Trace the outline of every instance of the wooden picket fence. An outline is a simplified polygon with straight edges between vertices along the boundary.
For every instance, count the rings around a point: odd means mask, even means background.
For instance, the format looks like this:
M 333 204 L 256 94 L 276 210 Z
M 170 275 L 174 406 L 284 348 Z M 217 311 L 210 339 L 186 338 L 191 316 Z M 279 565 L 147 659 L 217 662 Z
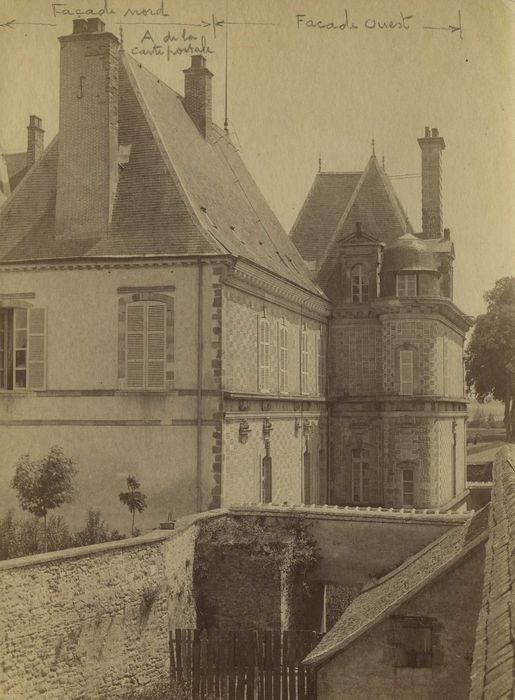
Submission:
M 184 685 L 193 700 L 316 700 L 316 677 L 314 671 L 301 665 L 302 660 L 316 645 L 323 635 L 312 631 L 300 631 L 246 630 L 230 631 L 215 629 L 202 631 L 187 629 L 177 629 L 170 633 L 170 660 L 172 681 Z

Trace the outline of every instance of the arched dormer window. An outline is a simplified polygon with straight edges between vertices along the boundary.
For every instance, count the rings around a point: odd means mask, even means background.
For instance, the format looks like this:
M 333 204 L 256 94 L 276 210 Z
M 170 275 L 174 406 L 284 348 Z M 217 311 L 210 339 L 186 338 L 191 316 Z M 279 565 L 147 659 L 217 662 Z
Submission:
M 354 266 L 351 271 L 351 285 L 352 303 L 359 303 L 368 301 L 369 297 L 369 282 L 365 267 L 360 263 Z

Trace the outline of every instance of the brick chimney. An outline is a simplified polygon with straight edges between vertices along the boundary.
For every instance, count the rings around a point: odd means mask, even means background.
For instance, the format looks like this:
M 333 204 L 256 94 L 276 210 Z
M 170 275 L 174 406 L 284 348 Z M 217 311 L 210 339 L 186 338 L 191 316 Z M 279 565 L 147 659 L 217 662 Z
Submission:
M 64 238 L 85 238 L 106 236 L 111 218 L 118 177 L 118 61 L 119 41 L 113 34 L 104 31 L 105 25 L 99 18 L 73 19 L 73 34 L 58 38 L 61 44 L 60 73 L 60 98 L 56 216 L 56 236 Z
M 424 238 L 440 238 L 442 234 L 443 221 L 442 206 L 441 165 L 441 158 L 445 145 L 444 139 L 439 136 L 438 129 L 425 127 L 425 137 L 417 139 L 421 149 L 422 169 L 422 230 Z
M 44 148 L 44 131 L 42 127 L 42 119 L 34 115 L 30 115 L 29 120 L 29 124 L 27 128 L 28 139 L 27 146 L 27 167 L 30 168 L 42 155 Z
M 212 88 L 211 79 L 213 75 L 206 66 L 206 60 L 204 56 L 200 55 L 194 55 L 191 60 L 191 66 L 183 71 L 185 75 L 185 90 L 184 105 L 189 115 L 203 137 L 206 138 L 211 130 L 212 122 Z

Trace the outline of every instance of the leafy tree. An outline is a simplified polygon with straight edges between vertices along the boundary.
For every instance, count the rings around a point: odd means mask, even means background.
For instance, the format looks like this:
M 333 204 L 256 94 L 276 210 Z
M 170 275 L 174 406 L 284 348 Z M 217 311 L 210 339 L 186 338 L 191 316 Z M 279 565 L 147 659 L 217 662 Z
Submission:
M 133 537 L 135 533 L 134 524 L 136 510 L 140 513 L 147 508 L 146 497 L 139 489 L 141 484 L 134 477 L 130 475 L 127 478 L 127 486 L 128 490 L 119 494 L 120 501 L 127 506 L 132 516 L 131 533 Z
M 73 489 L 72 479 L 76 471 L 75 462 L 70 458 L 65 456 L 61 447 L 53 446 L 47 456 L 39 460 L 31 460 L 29 454 L 22 455 L 17 462 L 15 469 L 15 475 L 12 481 L 12 487 L 16 490 L 22 509 L 30 512 L 38 518 L 43 518 L 44 526 L 44 548 L 47 552 L 48 546 L 47 513 L 72 499 Z
M 474 391 L 479 401 L 483 401 L 490 396 L 504 402 L 504 421 L 507 441 L 515 441 L 515 277 L 506 277 L 497 281 L 493 289 L 485 294 L 487 312 L 477 318 L 465 357 L 467 386 Z

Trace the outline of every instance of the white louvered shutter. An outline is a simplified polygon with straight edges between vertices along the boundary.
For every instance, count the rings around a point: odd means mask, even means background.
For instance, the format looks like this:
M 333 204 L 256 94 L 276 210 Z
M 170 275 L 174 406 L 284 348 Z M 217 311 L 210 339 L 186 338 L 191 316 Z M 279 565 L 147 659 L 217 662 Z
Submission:
M 28 310 L 28 357 L 27 368 L 28 374 L 27 385 L 29 389 L 40 390 L 44 389 L 46 385 L 46 318 L 45 309 L 41 308 L 32 308 Z
M 166 307 L 164 303 L 158 302 L 148 302 L 147 309 L 147 346 L 146 351 L 147 363 L 146 382 L 147 388 L 161 389 L 164 388 L 165 378 L 166 345 Z
M 127 333 L 126 338 L 127 388 L 132 389 L 145 388 L 145 303 L 134 303 L 127 306 Z
M 409 350 L 400 350 L 400 395 L 413 395 L 413 351 Z

